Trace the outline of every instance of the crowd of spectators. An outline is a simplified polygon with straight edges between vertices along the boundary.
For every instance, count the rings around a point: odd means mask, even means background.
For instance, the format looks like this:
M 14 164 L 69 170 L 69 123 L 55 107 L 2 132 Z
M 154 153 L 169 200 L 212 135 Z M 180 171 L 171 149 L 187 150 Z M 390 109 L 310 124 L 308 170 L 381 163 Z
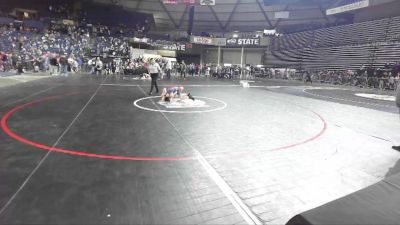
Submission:
M 103 56 L 105 54 L 112 57 L 125 58 L 129 58 L 129 46 L 127 38 L 121 35 L 104 35 L 105 26 L 96 26 L 93 28 L 84 27 L 76 25 L 52 24 L 45 31 L 40 31 L 27 27 L 12 25 L 0 25 L 0 54 L 1 58 L 0 65 L 0 71 L 5 71 L 14 70 L 18 73 L 22 73 L 23 69 L 38 72 L 39 70 L 46 71 L 50 71 L 50 62 L 53 58 L 57 60 L 58 72 L 65 72 L 60 65 L 64 64 L 63 59 L 67 59 L 68 71 L 75 72 L 80 70 L 85 62 L 87 63 L 91 55 Z
M 311 71 L 302 71 L 295 74 L 290 78 L 306 81 L 304 82 L 311 81 L 336 85 L 356 86 L 361 87 L 378 88 L 382 90 L 396 90 L 396 89 L 400 82 L 400 63 L 394 64 L 386 64 L 384 67 L 380 68 L 369 67 L 363 66 L 357 70 L 333 70 Z
M 40 14 L 34 13 L 32 18 L 30 12 L 28 18 L 24 13 L 20 19 L 20 15 L 15 10 L 1 11 L 0 16 L 15 19 L 13 23 L 0 25 L 0 72 L 9 71 L 11 70 L 21 74 L 25 71 L 44 71 L 54 74 L 64 74 L 66 70 L 70 72 L 77 72 L 83 70 L 91 70 L 90 65 L 88 63 L 93 56 L 99 56 L 103 61 L 107 58 L 111 57 L 120 59 L 123 63 L 124 68 L 129 68 L 131 63 L 127 62 L 130 52 L 130 48 L 128 39 L 134 37 L 145 37 L 150 28 L 150 22 L 148 19 L 138 20 L 136 26 L 121 24 L 110 26 L 89 21 L 88 12 L 82 9 L 75 7 L 70 1 L 64 0 L 65 1 L 50 2 L 44 7 L 40 6 Z M 37 20 L 38 24 L 42 24 L 45 26 L 32 27 L 28 27 L 28 23 L 24 23 L 22 19 L 30 19 Z M 32 4 L 32 8 L 37 7 Z M 103 64 L 108 65 L 108 62 Z
M 300 80 L 306 82 L 326 83 L 327 84 L 351 86 L 375 88 L 378 88 L 382 90 L 396 90 L 396 89 L 400 82 L 400 63 L 394 64 L 387 64 L 381 68 L 369 67 L 363 66 L 359 69 L 354 71 L 352 70 L 300 70 L 284 68 L 276 68 L 256 67 L 251 65 L 247 65 L 242 68 L 239 66 L 227 66 L 205 65 L 201 67 L 200 74 L 204 75 L 208 74 L 212 77 L 221 78 L 250 78 L 283 79 Z
M 99 74 L 145 74 L 148 60 L 142 57 L 134 59 L 130 57 L 129 39 L 125 36 L 134 30 L 140 29 L 144 31 L 145 27 L 129 30 L 120 25 L 112 29 L 103 25 L 82 26 L 82 24 L 68 24 L 52 23 L 43 31 L 33 28 L 20 25 L 0 25 L 0 72 L 13 70 L 17 73 L 22 73 L 27 70 L 35 72 L 44 71 L 52 75 L 58 74 L 66 75 L 70 72 L 89 72 Z M 381 68 L 363 67 L 355 71 L 335 71 L 331 70 L 315 71 L 305 71 L 283 70 L 246 65 L 242 67 L 238 65 L 221 65 L 186 63 L 184 61 L 176 62 L 161 58 L 157 60 L 163 70 L 163 75 L 167 77 L 176 76 L 184 77 L 189 76 L 199 76 L 230 79 L 235 78 L 253 78 L 257 77 L 270 78 L 295 79 L 340 85 L 347 85 L 369 87 L 384 89 L 395 89 L 399 82 L 400 63 L 394 64 L 388 64 Z M 156 44 L 166 44 L 165 41 Z
M 18 69 L 18 65 L 26 70 L 31 70 L 37 72 L 40 70 L 49 70 L 49 62 L 51 58 L 63 59 L 64 58 L 70 62 L 71 68 L 77 68 L 76 64 L 82 64 L 85 56 L 89 48 L 89 35 L 81 32 L 77 29 L 69 29 L 68 34 L 64 34 L 56 29 L 49 29 L 43 32 L 38 32 L 37 30 L 22 28 L 16 28 L 13 26 L 2 26 L 0 29 L 0 46 L 2 58 L 3 59 L 0 66 L 0 71 L 4 71 L 14 69 L 20 73 L 22 71 Z

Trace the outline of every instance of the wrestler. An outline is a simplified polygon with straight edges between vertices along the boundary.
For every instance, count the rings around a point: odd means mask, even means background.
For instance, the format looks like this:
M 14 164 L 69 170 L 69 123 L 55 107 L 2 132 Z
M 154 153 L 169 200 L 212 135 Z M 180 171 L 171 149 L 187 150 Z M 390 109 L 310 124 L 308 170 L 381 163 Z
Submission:
M 194 101 L 195 101 L 194 97 L 189 93 L 187 94 L 183 93 L 184 89 L 185 88 L 181 86 L 179 87 L 175 87 L 165 88 L 162 90 L 161 99 L 162 101 L 169 102 L 171 99 L 176 98 L 184 99 L 188 98 Z

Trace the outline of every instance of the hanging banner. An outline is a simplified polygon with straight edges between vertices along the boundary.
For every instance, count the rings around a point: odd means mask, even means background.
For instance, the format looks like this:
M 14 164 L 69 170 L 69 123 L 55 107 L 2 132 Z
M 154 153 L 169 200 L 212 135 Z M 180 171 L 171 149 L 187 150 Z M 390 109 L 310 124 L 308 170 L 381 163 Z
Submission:
M 196 0 L 183 0 L 183 4 L 192 5 L 194 5 L 196 2 Z
M 191 36 L 190 39 L 191 43 L 195 44 L 204 45 L 221 46 L 225 46 L 226 44 L 226 38 L 217 38 L 205 37 L 195 36 Z
M 200 5 L 206 6 L 207 5 L 215 5 L 216 3 L 216 1 L 214 0 L 200 0 Z
M 192 43 L 186 43 L 186 49 L 192 49 L 193 47 Z
M 369 6 L 370 4 L 369 0 L 363 0 L 350 4 L 345 5 L 338 7 L 329 9 L 326 11 L 326 15 L 332 15 L 345 12 L 354 10 L 364 8 Z
M 74 25 L 74 21 L 72 20 L 67 19 L 63 19 L 62 22 L 62 24 L 67 25 L 73 26 Z
M 168 5 L 174 4 L 178 4 L 178 0 L 163 0 L 163 2 L 162 0 L 163 4 Z
M 192 5 L 196 4 L 196 0 L 162 0 L 163 4 L 168 5 L 184 4 L 188 5 Z M 209 1 L 211 0 L 207 0 L 205 1 Z
M 148 43 L 149 41 L 149 39 L 147 38 L 138 38 L 134 37 L 133 40 L 133 42 L 138 43 Z
M 153 48 L 154 48 L 158 50 L 162 50 L 179 51 L 186 51 L 187 47 L 186 43 L 177 43 L 166 41 L 157 41 L 150 44 Z
M 212 45 L 217 46 L 226 46 L 227 42 L 226 38 L 212 38 Z
M 230 38 L 229 40 L 228 38 L 226 42 L 227 46 L 259 46 L 260 44 L 260 38 Z
M 191 37 L 191 42 L 195 44 L 208 45 L 212 45 L 212 38 L 208 37 L 192 36 Z
M 177 44 L 169 45 L 163 44 L 165 45 L 157 45 L 156 47 L 159 49 L 163 50 L 180 51 L 186 51 L 186 45 L 184 44 Z

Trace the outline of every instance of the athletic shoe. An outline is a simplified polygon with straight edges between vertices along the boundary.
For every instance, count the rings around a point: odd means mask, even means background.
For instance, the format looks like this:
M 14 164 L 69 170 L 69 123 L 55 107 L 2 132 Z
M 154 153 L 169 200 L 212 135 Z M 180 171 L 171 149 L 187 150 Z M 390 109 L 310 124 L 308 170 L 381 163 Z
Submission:
M 152 95 L 152 92 L 149 92 L 149 95 Z
M 188 93 L 188 98 L 194 101 L 195 101 L 195 98 L 193 96 L 192 97 L 190 93 Z
M 400 146 L 392 146 L 392 149 L 399 151 L 400 151 Z

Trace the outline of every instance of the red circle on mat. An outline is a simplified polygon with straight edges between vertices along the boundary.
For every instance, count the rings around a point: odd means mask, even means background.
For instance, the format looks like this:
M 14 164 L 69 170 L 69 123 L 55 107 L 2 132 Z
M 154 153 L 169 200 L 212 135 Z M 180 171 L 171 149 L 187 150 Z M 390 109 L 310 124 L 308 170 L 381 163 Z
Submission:
M 78 95 L 78 93 L 72 93 L 68 94 L 53 96 L 40 99 L 29 102 L 15 107 L 10 110 L 2 117 L 1 122 L 1 126 L 4 131 L 11 137 L 21 142 L 32 146 L 50 151 L 53 151 L 62 153 L 75 155 L 89 157 L 107 159 L 123 160 L 140 161 L 172 161 L 191 160 L 196 158 L 194 157 L 157 157 L 135 156 L 112 155 L 104 154 L 90 153 L 82 151 L 77 150 L 54 147 L 27 139 L 11 130 L 8 125 L 7 122 L 10 116 L 19 110 L 29 106 L 44 102 L 49 101 L 63 97 L 69 96 Z M 321 136 L 325 131 L 327 127 L 326 123 L 322 116 L 313 111 L 312 111 L 323 123 L 323 127 L 321 131 L 316 135 L 306 140 L 293 144 L 276 148 L 269 150 L 281 150 L 291 148 L 300 145 L 305 144 L 314 140 Z

